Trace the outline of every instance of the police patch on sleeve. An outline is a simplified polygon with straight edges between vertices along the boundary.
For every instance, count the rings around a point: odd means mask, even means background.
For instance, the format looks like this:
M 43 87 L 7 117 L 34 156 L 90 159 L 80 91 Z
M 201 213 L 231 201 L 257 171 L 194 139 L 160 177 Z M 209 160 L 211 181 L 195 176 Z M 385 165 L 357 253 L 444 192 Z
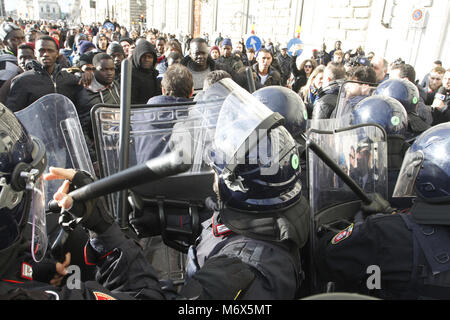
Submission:
M 351 224 L 351 225 L 334 236 L 331 241 L 331 244 L 335 245 L 348 238 L 351 234 L 353 230 L 354 224 Z
M 115 298 L 107 294 L 101 292 L 95 291 L 93 292 L 92 292 L 96 300 L 116 300 Z

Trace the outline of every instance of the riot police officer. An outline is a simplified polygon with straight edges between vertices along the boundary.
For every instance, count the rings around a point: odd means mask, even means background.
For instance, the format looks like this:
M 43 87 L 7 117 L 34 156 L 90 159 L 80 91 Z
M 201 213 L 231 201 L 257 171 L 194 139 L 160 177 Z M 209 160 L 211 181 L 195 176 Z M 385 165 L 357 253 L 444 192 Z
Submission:
M 230 79 L 222 79 L 210 88 L 219 96 L 225 97 L 219 114 L 209 157 L 210 164 L 215 172 L 214 188 L 217 197 L 212 205 L 212 215 L 201 224 L 201 233 L 188 252 L 187 278 L 184 286 L 181 290 L 181 297 L 203 299 L 296 299 L 302 280 L 302 270 L 300 261 L 300 250 L 306 243 L 309 232 L 309 207 L 301 192 L 299 157 L 295 142 L 287 130 L 281 124 L 282 117 L 269 109 Z
M 271 86 L 258 89 L 252 95 L 254 96 L 265 105 L 274 112 L 277 112 L 284 117 L 284 121 L 283 125 L 289 132 L 296 141 L 306 129 L 306 122 L 308 119 L 308 115 L 306 107 L 304 103 L 299 96 L 299 95 L 285 87 L 279 86 Z
M 355 125 L 371 123 L 377 124 L 383 127 L 387 134 L 388 156 L 388 200 L 394 208 L 403 209 L 408 208 L 412 205 L 410 199 L 402 198 L 392 198 L 394 189 L 403 160 L 404 155 L 410 145 L 406 141 L 405 135 L 408 128 L 408 116 L 406 110 L 396 99 L 379 95 L 374 95 L 363 100 L 355 107 L 350 116 L 350 124 Z
M 239 287 L 243 299 L 294 299 L 302 281 L 299 251 L 305 243 L 308 235 L 309 206 L 301 193 L 299 157 L 295 142 L 286 129 L 278 124 L 279 115 L 266 108 L 253 97 L 235 86 L 231 86 L 233 90 L 223 103 L 215 134 L 215 145 L 212 165 L 216 174 L 215 187 L 218 202 L 212 218 L 204 222 L 201 235 L 189 252 L 190 260 L 187 271 L 188 277 L 204 286 L 203 293 L 215 293 L 214 279 L 201 282 L 202 268 L 210 261 L 223 256 L 239 258 L 242 268 L 250 268 L 252 275 L 239 279 L 227 279 L 227 287 Z M 247 130 L 243 132 L 243 122 L 247 123 Z M 260 135 L 255 141 L 253 134 Z M 212 294 L 212 298 L 222 297 Z
M 308 116 L 307 108 L 306 107 L 300 96 L 288 88 L 280 86 L 271 86 L 257 89 L 252 95 L 274 112 L 277 112 L 284 117 L 284 122 L 283 126 L 287 129 L 298 145 L 300 156 L 301 175 L 302 189 L 303 189 L 302 194 L 306 197 L 308 197 L 308 191 L 306 163 L 306 153 L 304 152 L 306 148 L 305 142 L 301 135 L 306 131 Z
M 389 79 L 380 84 L 375 91 L 373 95 L 380 95 L 394 98 L 402 104 L 406 110 L 408 115 L 408 129 L 405 135 L 408 140 L 412 139 L 419 135 L 423 132 L 430 128 L 430 125 L 425 122 L 418 114 L 418 110 L 420 98 L 419 92 L 416 86 L 408 80 L 404 79 Z
M 2 299 L 67 299 L 108 300 L 141 298 L 164 299 L 155 274 L 150 265 L 146 264 L 140 248 L 131 240 L 127 238 L 98 201 L 71 205 L 71 198 L 67 196 L 70 187 L 75 189 L 93 181 L 87 173 L 67 169 L 53 169 L 45 179 L 67 179 L 55 197 L 57 201 L 72 214 L 80 218 L 83 226 L 90 230 L 90 242 L 86 245 L 87 261 L 97 265 L 100 282 L 93 281 L 84 283 L 78 281 L 58 287 L 34 279 L 34 267 L 46 257 L 46 250 L 48 245 L 45 220 L 44 195 L 42 176 L 47 164 L 44 144 L 38 139 L 30 136 L 21 123 L 9 109 L 0 104 L 0 159 L 1 182 L 0 193 L 0 268 L 0 295 Z
M 365 215 L 370 215 L 363 221 L 357 221 L 337 234 L 327 234 L 321 239 L 316 254 L 316 264 L 322 280 L 335 282 L 337 291 L 356 291 L 373 295 L 386 299 L 448 299 L 450 292 L 448 278 L 450 270 L 449 250 L 450 246 L 449 228 L 450 218 L 448 214 L 450 207 L 450 159 L 448 155 L 450 148 L 450 122 L 431 128 L 418 137 L 406 153 L 394 192 L 394 196 L 403 197 L 416 197 L 410 212 L 393 214 L 393 210 L 387 202 L 375 194 L 370 197 L 375 200 L 369 205 L 362 205 L 362 210 Z

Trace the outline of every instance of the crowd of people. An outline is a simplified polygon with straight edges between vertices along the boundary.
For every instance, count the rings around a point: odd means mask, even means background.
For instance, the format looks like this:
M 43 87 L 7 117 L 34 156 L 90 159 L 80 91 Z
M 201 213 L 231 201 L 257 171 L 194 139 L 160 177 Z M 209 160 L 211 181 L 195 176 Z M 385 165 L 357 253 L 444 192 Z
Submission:
M 194 82 L 194 95 L 203 89 L 203 82 L 209 72 L 220 70 L 227 72 L 238 83 L 248 90 L 245 74 L 246 67 L 251 67 L 257 88 L 273 85 L 286 86 L 300 95 L 307 107 L 310 118 L 328 118 L 336 105 L 334 101 L 344 81 L 355 80 L 377 84 L 391 78 L 406 78 L 417 86 L 420 94 L 419 115 L 430 125 L 442 123 L 448 116 L 442 108 L 432 108 L 435 96 L 439 89 L 446 86 L 449 71 L 445 69 L 440 61 L 435 61 L 430 67 L 430 72 L 421 80 L 416 78 L 415 69 L 400 58 L 391 62 L 371 52 L 366 55 L 362 48 L 344 51 L 341 41 L 336 41 L 334 49 L 328 52 L 324 43 L 320 51 L 314 48 L 311 57 L 288 55 L 287 45 L 274 46 L 270 39 L 263 42 L 261 50 L 255 52 L 253 48 L 246 48 L 244 38 L 234 44 L 220 33 L 212 45 L 207 33 L 193 40 L 191 34 L 179 35 L 162 33 L 155 29 L 129 31 L 115 22 L 113 30 L 104 27 L 101 23 L 71 27 L 47 23 L 9 21 L 2 25 L 2 53 L 0 101 L 14 111 L 22 109 L 54 89 L 70 98 L 81 112 L 82 116 L 94 105 L 84 96 L 97 90 L 98 81 L 94 81 L 94 90 L 90 85 L 97 67 L 93 63 L 94 56 L 99 53 L 107 54 L 114 60 L 114 78 L 100 80 L 108 92 L 116 92 L 119 84 L 121 61 L 129 58 L 133 65 L 132 104 L 146 104 L 150 98 L 161 94 L 161 81 L 167 68 L 175 63 L 181 63 L 192 73 Z M 36 71 L 43 67 L 53 78 L 46 89 L 42 81 L 30 81 L 30 74 L 18 76 L 29 69 Z M 46 60 L 38 53 L 41 48 L 39 39 L 43 39 L 43 43 L 53 42 L 56 56 Z M 102 103 L 117 103 L 119 97 L 115 94 L 102 95 Z M 27 83 L 27 94 L 22 94 L 24 78 Z M 365 77 L 354 76 L 364 73 Z M 327 110 L 323 113 L 324 103 Z M 75 83 L 78 77 L 79 86 Z
M 418 80 L 414 68 L 401 59 L 391 62 L 373 52 L 366 54 L 362 47 L 345 51 L 340 40 L 329 53 L 324 43 L 320 50 L 313 50 L 312 57 L 289 55 L 287 45 L 275 46 L 269 38 L 257 52 L 252 48 L 246 48 L 244 38 L 236 43 L 221 34 L 212 42 L 207 33 L 195 38 L 188 34 L 183 37 L 155 30 L 130 30 L 110 20 L 115 29 L 104 28 L 105 23 L 75 26 L 43 22 L 7 20 L 0 25 L 0 101 L 10 113 L 22 110 L 48 94 L 57 93 L 69 98 L 76 108 L 94 167 L 97 162 L 94 146 L 95 138 L 91 121 L 91 110 L 97 103 L 120 105 L 122 62 L 127 58 L 132 65 L 131 88 L 131 105 L 144 105 L 194 102 L 205 98 L 205 91 L 220 80 L 230 78 L 240 88 L 252 93 L 268 88 L 276 88 L 270 95 L 281 95 L 277 102 L 286 100 L 298 113 L 299 121 L 339 118 L 347 110 L 352 113 L 351 124 L 358 124 L 355 110 L 366 102 L 372 107 L 396 109 L 396 114 L 388 120 L 396 127 L 405 122 L 401 159 L 396 162 L 397 177 L 402 177 L 401 166 L 407 148 L 417 139 L 417 148 L 422 148 L 427 133 L 441 130 L 450 120 L 450 69 L 445 69 L 440 61 L 435 61 L 422 81 Z M 89 230 L 90 241 L 85 249 L 88 257 L 94 259 L 99 269 L 96 278 L 101 284 L 85 283 L 81 291 L 64 290 L 52 293 L 66 299 L 100 298 L 113 299 L 127 297 L 147 299 L 187 298 L 192 299 L 226 299 L 242 297 L 249 299 L 293 299 L 298 297 L 303 274 L 299 252 L 308 239 L 309 227 L 308 195 L 303 193 L 300 181 L 295 178 L 300 175 L 298 142 L 299 134 L 283 127 L 271 127 L 271 133 L 283 136 L 279 152 L 291 166 L 280 167 L 282 173 L 270 178 L 255 174 L 254 167 L 238 166 L 239 180 L 226 172 L 229 168 L 215 167 L 214 190 L 219 198 L 206 206 L 214 215 L 204 220 L 196 244 L 189 249 L 188 280 L 185 288 L 177 292 L 160 282 L 154 270 L 147 265 L 139 247 L 125 236 L 106 212 L 103 202 L 89 202 L 80 207 L 74 206 L 69 194 L 69 185 L 78 188 L 91 182 L 95 177 L 86 176 L 86 172 L 52 168 L 45 180 L 62 179 L 66 181 L 55 196 L 60 206 L 83 218 L 82 225 Z M 328 235 L 319 248 L 318 268 L 333 281 L 340 278 L 354 280 L 355 276 L 340 268 L 348 262 L 340 247 L 353 244 L 361 251 L 365 239 L 360 230 L 365 229 L 374 240 L 378 235 L 374 224 L 382 224 L 381 220 L 369 219 L 371 224 L 364 222 L 353 225 L 336 235 Z M 1 287 L 0 294 L 12 298 L 49 298 L 49 294 L 36 295 L 13 287 L 17 280 L 11 278 L 5 290 Z M 368 214 L 394 212 L 387 201 L 374 197 L 375 207 L 363 206 L 362 210 Z M 48 279 L 51 284 L 61 283 L 66 262 L 56 262 L 55 277 Z M 17 252 L 11 241 L 2 238 L 0 250 L 11 247 L 16 258 Z M 361 156 L 370 149 L 365 146 L 353 151 L 361 164 Z M 430 206 L 427 193 L 436 186 L 424 187 L 423 203 Z M 134 230 L 145 229 L 145 222 L 134 220 Z M 260 201 L 254 194 L 263 194 L 268 197 Z M 39 266 L 34 265 L 36 275 L 43 273 Z M 13 277 L 14 273 L 0 269 L 5 275 Z M 242 197 L 249 191 L 255 199 Z M 359 270 L 359 266 L 351 265 L 348 270 Z M 397 215 L 394 223 L 404 223 Z M 343 262 L 338 266 L 333 265 L 332 260 Z M 280 185 L 285 189 L 280 197 Z M 415 227 L 417 222 L 406 221 Z M 390 186 L 390 198 L 394 189 Z M 388 253 L 399 253 L 393 249 Z

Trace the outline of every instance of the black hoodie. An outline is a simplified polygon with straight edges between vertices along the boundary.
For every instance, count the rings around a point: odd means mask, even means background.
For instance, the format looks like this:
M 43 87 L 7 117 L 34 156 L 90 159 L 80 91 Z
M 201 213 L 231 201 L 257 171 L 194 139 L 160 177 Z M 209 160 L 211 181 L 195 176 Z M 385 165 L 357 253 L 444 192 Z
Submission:
M 131 98 L 131 104 L 146 104 L 149 99 L 154 96 L 161 95 L 161 88 L 158 80 L 157 79 L 158 72 L 155 68 L 157 60 L 157 55 L 155 47 L 149 41 L 142 41 L 137 44 L 132 56 L 132 75 Z M 141 58 L 145 53 L 151 53 L 154 57 L 152 69 L 145 69 L 141 68 L 140 63 Z

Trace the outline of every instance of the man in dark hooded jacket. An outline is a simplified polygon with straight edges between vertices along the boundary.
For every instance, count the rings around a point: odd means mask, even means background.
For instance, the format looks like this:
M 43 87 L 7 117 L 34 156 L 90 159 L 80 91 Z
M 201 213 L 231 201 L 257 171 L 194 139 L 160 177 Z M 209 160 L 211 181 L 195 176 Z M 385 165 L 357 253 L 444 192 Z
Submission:
M 149 41 L 139 41 L 132 55 L 132 74 L 131 97 L 131 104 L 146 104 L 150 98 L 157 95 L 161 95 L 161 89 L 159 81 L 157 79 L 158 72 L 155 68 L 157 60 L 157 55 L 155 47 Z
M 221 55 L 215 62 L 216 64 L 216 69 L 224 70 L 225 71 L 232 75 L 244 66 L 242 60 L 238 57 L 232 54 L 233 49 L 231 40 L 229 38 L 225 38 L 220 45 Z
M 107 49 L 110 42 L 110 41 L 106 35 L 104 34 L 98 34 L 96 37 L 96 48 L 98 52 L 101 52 L 105 53 Z

